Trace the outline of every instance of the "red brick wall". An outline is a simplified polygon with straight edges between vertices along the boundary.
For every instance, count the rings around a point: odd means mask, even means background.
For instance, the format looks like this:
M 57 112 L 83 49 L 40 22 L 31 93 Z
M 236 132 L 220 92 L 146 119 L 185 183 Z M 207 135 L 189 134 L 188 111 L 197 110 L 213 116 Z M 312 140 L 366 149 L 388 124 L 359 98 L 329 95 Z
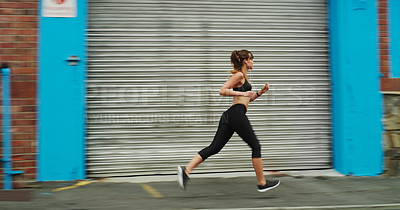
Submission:
M 381 91 L 400 91 L 400 78 L 390 78 L 391 74 L 390 57 L 390 40 L 388 14 L 388 0 L 379 0 L 378 9 L 379 24 L 380 56 L 380 70 L 382 75 L 381 82 Z
M 12 125 L 11 129 L 12 137 L 12 164 L 13 170 L 22 170 L 26 172 L 22 175 L 15 175 L 14 187 L 22 187 L 27 181 L 36 180 L 36 148 L 37 142 L 36 137 L 37 119 L 36 121 L 37 99 L 37 42 L 38 4 L 39 0 L 2 0 L 0 3 L 0 62 L 4 62 L 8 63 L 12 71 L 11 82 L 11 109 Z M 2 188 L 2 180 L 0 180 L 0 187 Z

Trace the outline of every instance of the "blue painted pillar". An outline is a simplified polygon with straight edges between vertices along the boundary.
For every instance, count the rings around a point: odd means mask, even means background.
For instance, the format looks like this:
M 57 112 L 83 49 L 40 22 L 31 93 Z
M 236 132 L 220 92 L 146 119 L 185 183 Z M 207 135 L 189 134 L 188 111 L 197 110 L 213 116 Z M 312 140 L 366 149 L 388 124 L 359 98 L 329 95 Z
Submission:
M 6 66 L 1 67 L 2 87 L 2 113 L 3 117 L 2 133 L 3 137 L 2 141 L 3 145 L 2 144 L 3 154 L 3 161 L 2 159 L 4 170 L 3 168 L 4 189 L 8 190 L 12 188 L 12 178 L 9 172 L 12 168 L 11 159 L 11 134 L 10 129 L 11 131 L 10 102 L 10 69 Z
M 380 93 L 378 59 L 378 26 L 376 0 L 329 0 L 330 34 L 330 58 L 331 64 L 332 86 L 333 138 L 333 164 L 335 169 L 340 172 L 347 175 L 352 175 L 371 176 L 378 175 L 383 172 L 383 161 L 382 134 L 383 127 L 381 123 L 382 113 L 382 97 Z
M 85 31 L 87 19 L 86 0 L 76 0 L 77 13 L 76 17 L 43 17 L 42 13 L 40 14 L 39 31 L 39 103 L 39 118 L 38 139 L 39 143 L 38 160 L 38 181 L 66 180 L 85 179 L 85 173 L 85 76 L 86 64 Z M 69 63 L 69 59 L 72 62 L 77 61 L 76 65 Z M 41 9 L 45 1 L 41 0 Z
M 3 171 L 4 189 L 8 190 L 12 189 L 12 175 L 19 174 L 23 173 L 23 171 L 12 171 L 12 152 L 11 145 L 12 147 L 11 140 L 11 114 L 10 110 L 11 106 L 10 100 L 11 102 L 11 90 L 10 86 L 11 82 L 10 75 L 11 75 L 11 71 L 7 64 L 2 64 L 1 69 L 2 96 L 2 143 L 3 159 L 1 159 L 2 165 L 1 163 L 0 167 L 3 167 Z

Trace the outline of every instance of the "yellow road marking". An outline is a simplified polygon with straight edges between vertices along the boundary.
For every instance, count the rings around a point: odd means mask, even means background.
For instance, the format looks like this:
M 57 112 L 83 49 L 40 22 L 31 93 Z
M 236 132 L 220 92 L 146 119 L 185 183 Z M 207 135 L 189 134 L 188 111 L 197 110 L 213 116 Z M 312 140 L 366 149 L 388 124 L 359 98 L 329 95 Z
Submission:
M 64 190 L 76 188 L 80 186 L 86 185 L 92 183 L 92 181 L 83 181 L 79 182 L 71 186 L 65 187 L 54 189 L 51 191 L 56 192 Z
M 152 197 L 157 198 L 163 198 L 164 196 L 159 193 L 156 189 L 149 185 L 141 184 L 141 187 L 151 195 Z

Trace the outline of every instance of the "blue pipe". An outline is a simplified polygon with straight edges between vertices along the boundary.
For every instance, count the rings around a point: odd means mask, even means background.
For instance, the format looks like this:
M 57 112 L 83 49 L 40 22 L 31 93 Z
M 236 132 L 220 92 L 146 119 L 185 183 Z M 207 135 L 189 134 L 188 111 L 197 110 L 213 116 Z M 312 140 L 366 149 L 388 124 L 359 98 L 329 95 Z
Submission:
M 10 130 L 11 126 L 10 109 L 10 75 L 11 71 L 6 64 L 3 64 L 1 68 L 2 86 L 2 90 L 3 90 L 2 94 L 3 98 L 2 97 L 3 115 L 3 125 L 2 129 L 3 135 L 3 159 L 2 161 L 4 166 L 3 170 L 4 176 L 4 189 L 7 190 L 12 189 L 12 174 L 20 174 L 24 171 L 12 171 L 11 158 L 11 134 Z

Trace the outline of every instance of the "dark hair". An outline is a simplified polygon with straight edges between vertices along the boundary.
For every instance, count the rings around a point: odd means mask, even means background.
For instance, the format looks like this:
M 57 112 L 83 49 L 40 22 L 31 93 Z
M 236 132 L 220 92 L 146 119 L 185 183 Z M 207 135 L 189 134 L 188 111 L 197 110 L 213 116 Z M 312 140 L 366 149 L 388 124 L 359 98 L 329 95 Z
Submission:
M 253 56 L 251 52 L 247 50 L 243 49 L 244 50 L 234 50 L 231 55 L 231 63 L 233 66 L 234 70 L 239 70 L 241 69 L 243 65 L 243 61 L 246 59 L 253 59 Z

